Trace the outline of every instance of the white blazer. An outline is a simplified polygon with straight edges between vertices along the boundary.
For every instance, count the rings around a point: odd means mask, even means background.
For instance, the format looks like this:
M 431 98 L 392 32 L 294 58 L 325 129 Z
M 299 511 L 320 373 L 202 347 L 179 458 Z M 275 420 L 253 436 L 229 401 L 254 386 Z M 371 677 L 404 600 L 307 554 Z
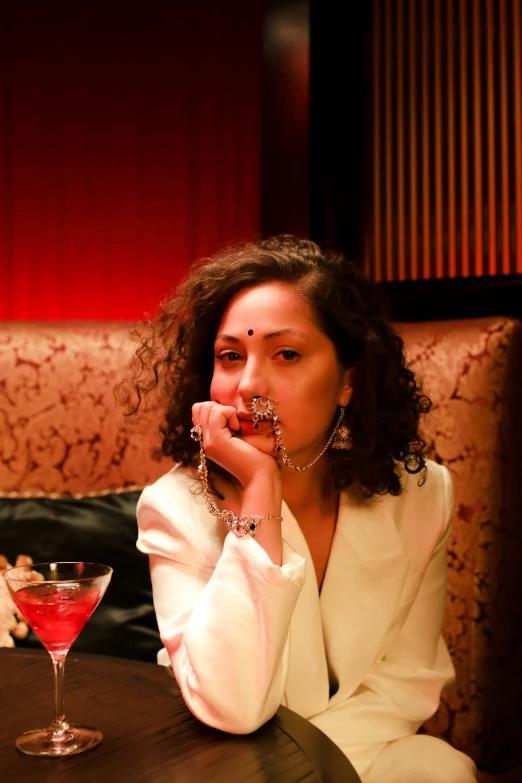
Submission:
M 427 482 L 419 488 L 418 476 L 402 475 L 403 493 L 398 497 L 387 496 L 364 500 L 354 487 L 341 494 L 338 520 L 322 588 L 319 595 L 312 559 L 302 532 L 287 505 L 283 503 L 283 566 L 275 566 L 253 538 L 237 539 L 206 507 L 194 470 L 176 467 L 143 492 L 138 505 L 139 549 L 150 556 L 154 601 L 161 637 L 188 708 L 204 723 L 231 733 L 251 733 L 269 719 L 281 702 L 318 726 L 340 746 L 362 776 L 387 742 L 415 733 L 424 720 L 436 712 L 442 687 L 453 678 L 453 667 L 441 635 L 446 593 L 447 543 L 453 508 L 453 490 L 448 470 L 429 461 Z

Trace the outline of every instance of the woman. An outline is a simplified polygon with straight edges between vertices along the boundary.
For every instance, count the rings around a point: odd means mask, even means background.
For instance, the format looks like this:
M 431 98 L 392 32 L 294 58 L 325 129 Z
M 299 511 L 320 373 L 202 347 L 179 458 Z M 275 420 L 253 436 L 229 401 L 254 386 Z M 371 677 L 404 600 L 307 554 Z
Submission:
M 345 752 L 365 783 L 473 782 L 474 762 L 439 739 L 415 734 L 422 722 L 436 711 L 442 687 L 453 678 L 452 664 L 441 636 L 446 584 L 446 545 L 452 517 L 452 485 L 447 469 L 426 460 L 418 420 L 430 407 L 404 362 L 401 342 L 380 314 L 372 287 L 351 264 L 334 254 L 324 255 L 314 243 L 285 236 L 228 250 L 193 270 L 141 342 L 134 382 L 139 407 L 145 392 L 161 389 L 167 397 L 162 449 L 177 465 L 143 494 L 138 507 L 139 548 L 149 554 L 156 612 L 164 648 L 159 659 L 172 667 L 189 709 L 203 722 L 230 733 L 249 733 L 265 723 L 282 702 L 318 726 Z

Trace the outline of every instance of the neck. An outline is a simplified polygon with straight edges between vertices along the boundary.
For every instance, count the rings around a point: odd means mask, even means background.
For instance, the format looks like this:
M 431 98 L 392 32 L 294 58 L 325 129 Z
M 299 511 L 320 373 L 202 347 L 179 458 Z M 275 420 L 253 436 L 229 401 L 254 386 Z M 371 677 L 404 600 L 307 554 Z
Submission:
M 315 465 L 304 473 L 298 472 L 289 467 L 282 466 L 282 494 L 285 501 L 293 511 L 312 506 L 322 505 L 331 501 L 335 500 L 335 494 L 332 489 L 328 489 L 328 479 L 329 467 L 328 460 L 323 458 Z

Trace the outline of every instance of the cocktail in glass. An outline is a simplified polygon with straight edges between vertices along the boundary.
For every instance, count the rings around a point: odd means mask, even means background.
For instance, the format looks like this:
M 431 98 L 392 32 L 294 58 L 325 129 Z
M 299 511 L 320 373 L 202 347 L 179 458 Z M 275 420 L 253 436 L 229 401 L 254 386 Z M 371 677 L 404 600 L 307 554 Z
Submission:
M 80 753 L 96 746 L 102 740 L 102 734 L 94 728 L 72 725 L 67 722 L 63 708 L 63 683 L 65 658 L 70 648 L 103 596 L 111 578 L 113 568 L 98 564 L 78 562 L 57 562 L 28 565 L 9 569 L 4 574 L 9 591 L 18 610 L 31 627 L 51 656 L 54 670 L 55 719 L 47 728 L 30 731 L 18 737 L 15 744 L 20 751 L 28 755 L 61 757 Z

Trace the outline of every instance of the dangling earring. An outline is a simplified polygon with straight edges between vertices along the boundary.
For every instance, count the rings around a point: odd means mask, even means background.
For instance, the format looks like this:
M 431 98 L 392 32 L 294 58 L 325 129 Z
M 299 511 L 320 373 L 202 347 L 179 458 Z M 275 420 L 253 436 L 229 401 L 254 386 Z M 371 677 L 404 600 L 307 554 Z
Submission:
M 332 448 L 340 450 L 350 450 L 352 446 L 352 441 L 349 428 L 345 424 L 340 424 L 336 429 L 334 438 L 332 444 Z

